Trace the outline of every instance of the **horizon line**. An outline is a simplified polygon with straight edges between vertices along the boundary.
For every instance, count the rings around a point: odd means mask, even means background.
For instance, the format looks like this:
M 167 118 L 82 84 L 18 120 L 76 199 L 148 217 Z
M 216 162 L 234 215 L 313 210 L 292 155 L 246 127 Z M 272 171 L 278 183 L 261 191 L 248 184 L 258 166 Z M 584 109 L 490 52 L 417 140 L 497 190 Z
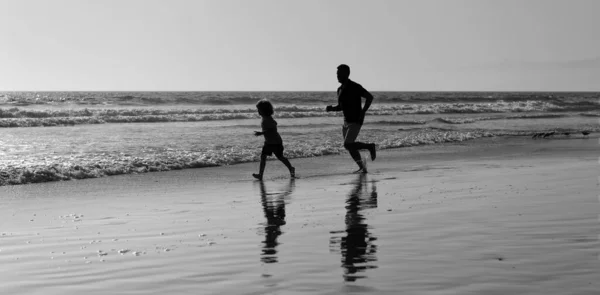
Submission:
M 11 92 L 333 92 L 337 92 L 334 90 L 0 90 L 0 93 Z M 600 89 L 596 90 L 369 90 L 369 92 L 560 92 L 568 93 L 571 92 L 600 92 Z

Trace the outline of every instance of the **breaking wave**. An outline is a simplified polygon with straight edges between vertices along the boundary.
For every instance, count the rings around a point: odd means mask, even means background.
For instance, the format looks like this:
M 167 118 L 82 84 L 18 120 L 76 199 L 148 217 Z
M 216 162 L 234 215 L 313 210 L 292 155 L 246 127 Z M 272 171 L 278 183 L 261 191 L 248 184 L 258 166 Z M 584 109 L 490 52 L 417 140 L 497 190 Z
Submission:
M 258 147 L 234 146 L 215 150 L 210 150 L 194 152 L 171 149 L 162 152 L 144 156 L 135 156 L 118 154 L 102 153 L 74 156 L 50 156 L 33 161 L 27 162 L 20 160 L 6 161 L 0 165 L 0 185 L 12 185 L 76 179 L 95 178 L 114 175 L 144 173 L 148 172 L 210 167 L 258 161 Z M 384 149 L 425 145 L 448 142 L 464 141 L 478 138 L 495 136 L 494 133 L 482 131 L 442 131 L 432 130 L 428 132 L 418 132 L 402 136 L 394 136 L 387 138 L 379 138 L 376 142 L 380 149 Z M 314 157 L 345 152 L 342 143 L 335 141 L 327 141 L 318 145 L 311 143 L 300 143 L 286 148 L 285 155 L 289 158 L 299 158 Z

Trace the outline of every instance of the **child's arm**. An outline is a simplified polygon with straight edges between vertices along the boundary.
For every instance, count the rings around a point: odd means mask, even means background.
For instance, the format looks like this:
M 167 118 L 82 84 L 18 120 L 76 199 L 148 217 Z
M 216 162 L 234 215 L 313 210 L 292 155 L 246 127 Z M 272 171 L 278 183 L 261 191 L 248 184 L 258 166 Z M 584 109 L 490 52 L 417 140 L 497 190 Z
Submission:
M 274 128 L 264 128 L 262 132 L 258 131 L 255 131 L 254 134 L 255 136 L 268 135 L 272 134 L 277 133 L 276 129 Z
M 339 104 L 335 106 L 330 105 L 326 107 L 326 111 L 328 112 L 333 111 L 341 111 L 341 107 Z

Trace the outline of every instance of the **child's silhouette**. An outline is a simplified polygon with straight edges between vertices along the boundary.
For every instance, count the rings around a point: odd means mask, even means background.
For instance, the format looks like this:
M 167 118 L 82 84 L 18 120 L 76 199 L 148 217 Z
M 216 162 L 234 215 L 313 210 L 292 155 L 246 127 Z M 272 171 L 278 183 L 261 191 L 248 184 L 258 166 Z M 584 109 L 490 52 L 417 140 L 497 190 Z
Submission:
M 272 105 L 267 99 L 262 99 L 256 105 L 259 114 L 262 118 L 261 124 L 262 132 L 254 131 L 255 136 L 264 135 L 265 140 L 261 154 L 260 169 L 258 174 L 251 174 L 256 178 L 260 180 L 263 176 L 266 163 L 267 156 L 271 156 L 273 154 L 288 168 L 291 176 L 293 179 L 295 176 L 295 169 L 291 164 L 288 159 L 284 157 L 283 152 L 284 149 L 282 139 L 277 130 L 277 122 L 272 117 L 274 110 Z
M 261 261 L 265 263 L 273 263 L 278 262 L 277 253 L 278 239 L 283 233 L 280 227 L 286 224 L 285 217 L 286 214 L 285 209 L 286 204 L 295 187 L 294 178 L 290 178 L 287 188 L 282 192 L 272 193 L 268 193 L 262 180 L 260 182 L 260 189 L 261 201 L 266 221 L 264 228 L 265 239 L 262 243 L 263 245 L 261 257 Z

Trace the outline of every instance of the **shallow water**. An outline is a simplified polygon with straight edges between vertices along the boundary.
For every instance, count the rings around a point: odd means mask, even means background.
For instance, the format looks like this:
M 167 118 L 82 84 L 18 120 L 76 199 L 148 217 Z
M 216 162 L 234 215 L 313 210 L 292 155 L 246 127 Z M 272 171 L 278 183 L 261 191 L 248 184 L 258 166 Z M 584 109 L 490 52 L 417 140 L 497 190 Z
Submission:
M 101 124 L 48 127 L 3 128 L 0 140 L 0 181 L 1 185 L 96 177 L 118 174 L 123 174 L 225 165 L 256 161 L 263 139 L 252 134 L 259 126 L 259 119 L 211 121 L 119 124 Z M 517 114 L 508 113 L 491 115 L 471 114 L 412 114 L 400 116 L 368 116 L 358 140 L 376 143 L 380 149 L 469 140 L 489 136 L 516 135 L 530 135 L 537 132 L 558 131 L 557 137 L 567 137 L 560 132 L 571 132 L 570 138 L 582 137 L 580 130 L 599 131 L 598 117 L 582 116 L 577 113 L 539 113 Z M 312 157 L 344 152 L 340 129 L 341 117 L 305 117 L 301 118 L 278 118 L 279 130 L 284 140 L 285 154 L 289 158 Z

